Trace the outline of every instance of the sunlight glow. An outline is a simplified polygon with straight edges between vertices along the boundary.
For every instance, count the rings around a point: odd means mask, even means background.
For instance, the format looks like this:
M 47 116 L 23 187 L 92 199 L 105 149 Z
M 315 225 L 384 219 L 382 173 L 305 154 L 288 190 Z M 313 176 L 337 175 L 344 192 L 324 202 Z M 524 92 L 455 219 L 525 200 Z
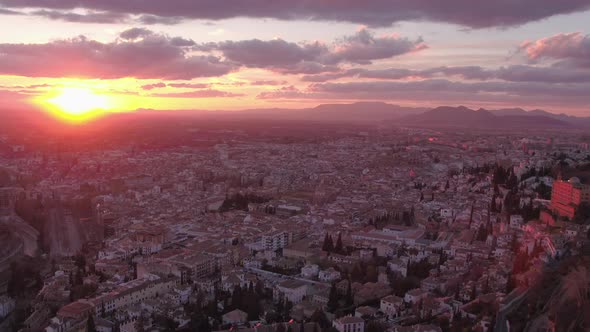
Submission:
M 69 88 L 63 88 L 58 95 L 47 99 L 46 102 L 57 108 L 57 111 L 63 116 L 74 119 L 79 118 L 85 118 L 93 113 L 108 110 L 110 107 L 107 96 L 96 94 L 92 90 L 84 88 Z

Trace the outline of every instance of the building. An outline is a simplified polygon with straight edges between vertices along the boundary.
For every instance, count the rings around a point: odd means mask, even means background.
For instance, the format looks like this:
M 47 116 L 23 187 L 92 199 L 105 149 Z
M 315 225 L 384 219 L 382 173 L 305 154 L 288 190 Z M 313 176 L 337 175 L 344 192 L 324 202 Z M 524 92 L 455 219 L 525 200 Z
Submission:
M 333 327 L 340 332 L 364 332 L 365 323 L 364 320 L 358 317 L 348 316 L 333 321 Z
M 582 184 L 579 178 L 573 177 L 566 181 L 560 180 L 554 181 L 553 185 L 551 199 L 551 210 L 560 217 L 564 217 L 570 219 L 570 220 L 574 218 L 576 210 L 581 203 L 586 202 L 590 202 L 590 186 Z
M 275 294 L 274 298 L 278 298 L 281 294 L 289 301 L 294 304 L 300 303 L 307 294 L 307 286 L 304 282 L 296 280 L 287 280 L 280 283 L 276 286 L 274 290 Z
M 320 281 L 327 282 L 332 282 L 340 279 L 341 277 L 341 273 L 333 268 L 331 267 L 327 269 L 319 272 L 318 278 Z
M 248 320 L 247 321 L 248 314 L 238 309 L 233 310 L 227 313 L 222 316 L 222 321 L 224 325 L 235 324 L 241 324 L 247 322 Z
M 13 299 L 6 296 L 0 296 L 0 319 L 2 319 L 7 316 L 14 310 L 15 306 L 15 302 Z
M 389 296 L 382 298 L 380 302 L 380 309 L 384 314 L 390 318 L 394 318 L 399 316 L 404 304 L 403 299 L 394 295 L 389 295 Z

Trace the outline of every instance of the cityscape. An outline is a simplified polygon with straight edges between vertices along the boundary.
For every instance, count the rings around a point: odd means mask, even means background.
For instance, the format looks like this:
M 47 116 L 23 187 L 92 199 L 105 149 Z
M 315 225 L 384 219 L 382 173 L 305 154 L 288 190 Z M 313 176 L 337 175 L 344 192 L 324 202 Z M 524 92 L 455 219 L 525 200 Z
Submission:
M 11 34 L 0 34 L 0 331 L 53 332 L 241 331 L 246 332 L 427 332 L 590 331 L 590 1 L 445 1 L 445 7 L 435 1 L 249 1 L 87 1 L 0 0 L 0 27 Z

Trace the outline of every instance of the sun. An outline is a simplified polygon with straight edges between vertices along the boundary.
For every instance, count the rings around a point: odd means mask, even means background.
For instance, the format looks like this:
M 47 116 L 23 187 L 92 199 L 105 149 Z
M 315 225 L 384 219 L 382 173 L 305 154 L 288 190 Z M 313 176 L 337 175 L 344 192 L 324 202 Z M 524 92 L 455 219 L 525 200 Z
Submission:
M 60 90 L 57 94 L 46 99 L 46 103 L 50 105 L 57 114 L 69 120 L 83 120 L 99 112 L 109 110 L 109 104 L 108 99 L 106 96 L 98 94 L 87 88 L 81 88 L 67 87 Z

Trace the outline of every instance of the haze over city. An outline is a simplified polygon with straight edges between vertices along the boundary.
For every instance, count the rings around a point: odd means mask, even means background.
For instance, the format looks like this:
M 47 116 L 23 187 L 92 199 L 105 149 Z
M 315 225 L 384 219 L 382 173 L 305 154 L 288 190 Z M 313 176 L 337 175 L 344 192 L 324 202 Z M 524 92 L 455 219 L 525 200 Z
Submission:
M 0 0 L 0 332 L 141 332 L 148 331 L 337 332 L 590 331 L 590 0 L 507 0 L 369 0 L 251 0 Z

